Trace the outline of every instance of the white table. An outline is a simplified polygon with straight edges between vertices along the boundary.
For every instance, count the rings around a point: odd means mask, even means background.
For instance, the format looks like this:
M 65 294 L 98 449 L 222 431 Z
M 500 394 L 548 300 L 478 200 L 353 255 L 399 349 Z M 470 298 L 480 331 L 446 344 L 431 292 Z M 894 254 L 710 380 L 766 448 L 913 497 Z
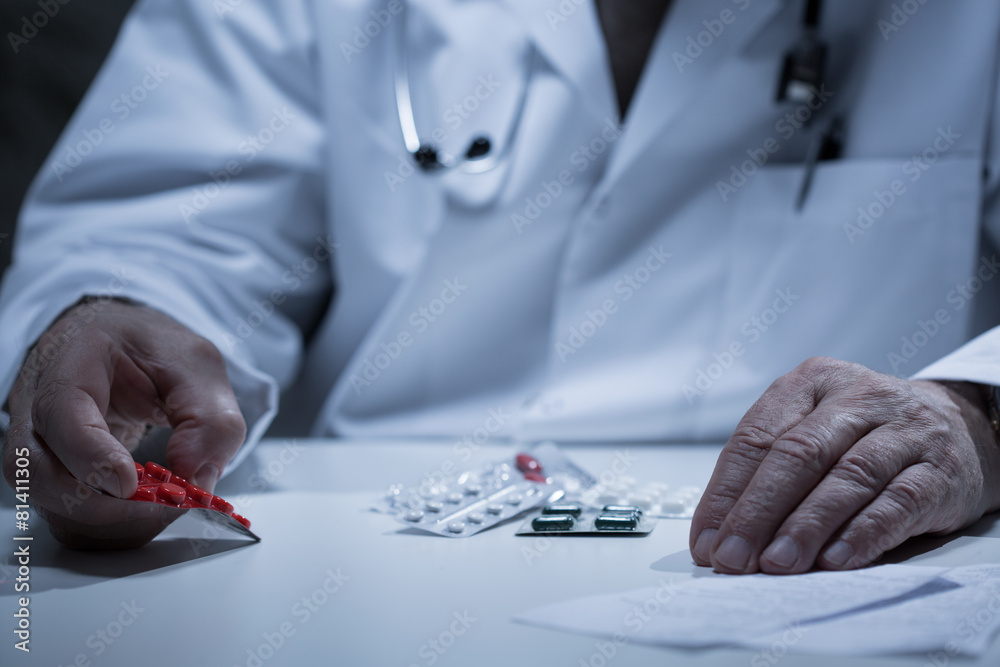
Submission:
M 648 538 L 569 538 L 535 544 L 535 538 L 514 537 L 519 520 L 466 539 L 449 539 L 403 529 L 389 517 L 368 511 L 371 502 L 391 482 L 408 482 L 457 459 L 450 443 L 325 441 L 300 440 L 292 447 L 277 441 L 266 442 L 217 489 L 251 519 L 262 541 L 256 545 L 234 535 L 200 544 L 203 526 L 185 516 L 143 550 L 109 553 L 78 553 L 58 547 L 39 518 L 32 516 L 31 579 L 31 655 L 13 649 L 14 570 L 11 566 L 15 532 L 11 491 L 5 487 L 0 535 L 0 665 L 130 665 L 255 666 L 269 665 L 421 666 L 560 665 L 764 665 L 756 652 L 733 650 L 680 651 L 625 644 L 603 663 L 598 639 L 523 626 L 509 620 L 516 611 L 585 595 L 618 592 L 685 578 L 695 570 L 687 551 L 688 521 L 662 520 Z M 597 476 L 610 467 L 619 448 L 636 458 L 630 474 L 643 481 L 705 485 L 719 450 L 716 446 L 565 446 L 566 453 Z M 997 562 L 1000 558 L 1000 524 L 993 516 L 957 537 L 913 540 L 894 554 L 895 559 L 937 565 Z M 780 659 L 782 667 L 837 664 L 921 667 L 930 661 L 925 654 L 881 659 L 836 659 L 790 654 Z M 951 659 L 951 664 L 1000 665 L 1000 641 L 979 661 Z M 511 455 L 511 448 L 491 447 L 478 452 L 476 461 Z

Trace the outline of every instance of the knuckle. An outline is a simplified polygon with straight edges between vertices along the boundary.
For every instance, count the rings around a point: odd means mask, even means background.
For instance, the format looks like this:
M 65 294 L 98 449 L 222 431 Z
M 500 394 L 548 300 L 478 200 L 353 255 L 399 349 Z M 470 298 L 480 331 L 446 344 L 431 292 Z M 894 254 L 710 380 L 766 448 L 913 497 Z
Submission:
M 189 349 L 188 351 L 192 358 L 199 363 L 205 364 L 216 369 L 224 367 L 225 363 L 224 357 L 215 345 L 208 339 L 198 335 L 192 335 L 188 345 Z
M 919 485 L 913 480 L 906 478 L 900 478 L 889 484 L 882 492 L 882 498 L 890 504 L 898 515 L 905 517 L 914 517 L 919 516 L 922 507 L 932 500 L 929 495 L 926 485 Z
M 883 486 L 883 481 L 880 468 L 877 462 L 866 456 L 848 453 L 844 455 L 832 469 L 831 474 L 852 486 L 870 492 L 876 492 Z
M 53 414 L 59 402 L 66 387 L 61 383 L 57 381 L 50 381 L 40 386 L 31 405 L 31 410 L 32 420 L 40 432 L 44 433 L 48 415 Z
M 785 434 L 772 445 L 769 459 L 792 470 L 799 470 L 804 469 L 811 473 L 821 473 L 828 469 L 830 456 L 829 449 L 824 443 L 822 437 L 799 429 L 793 429 Z
M 767 500 L 750 496 L 744 496 L 737 503 L 727 518 L 727 522 L 736 533 L 752 538 L 759 535 L 758 527 L 762 524 L 773 524 L 777 518 L 775 510 Z
M 247 429 L 245 421 L 241 413 L 237 410 L 228 410 L 218 414 L 217 421 L 218 427 L 222 432 L 226 434 L 228 439 L 242 443 L 246 436 Z
M 737 426 L 729 440 L 729 447 L 733 452 L 741 454 L 755 461 L 761 460 L 773 443 L 775 438 L 767 429 L 765 425 L 744 420 Z

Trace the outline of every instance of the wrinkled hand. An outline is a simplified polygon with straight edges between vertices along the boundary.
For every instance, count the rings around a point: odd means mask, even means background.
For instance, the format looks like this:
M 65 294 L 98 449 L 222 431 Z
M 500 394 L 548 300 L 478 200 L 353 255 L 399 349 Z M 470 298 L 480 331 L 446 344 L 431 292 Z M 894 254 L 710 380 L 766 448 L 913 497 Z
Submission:
M 910 537 L 926 533 L 946 534 L 971 524 L 986 513 L 1000 508 L 1000 446 L 985 414 L 985 394 L 972 384 L 901 380 L 854 364 L 816 357 L 775 381 L 742 419 L 724 449 L 693 520 L 689 546 L 696 562 L 724 573 L 800 573 L 814 568 L 845 569 L 863 567 Z
M 173 427 L 167 450 L 167 465 L 176 473 L 211 491 L 223 469 L 245 438 L 245 425 L 228 380 L 224 362 L 216 347 L 167 316 L 153 309 L 106 299 L 95 303 L 81 303 L 65 312 L 40 339 L 29 354 L 8 399 L 12 419 L 3 446 L 3 468 L 8 484 L 15 486 L 15 459 L 28 457 L 30 499 L 57 539 L 74 548 L 128 548 L 147 543 L 178 515 L 158 505 L 118 500 L 132 496 L 138 485 L 131 453 L 151 425 Z M 86 485 L 100 488 L 112 497 L 95 492 Z

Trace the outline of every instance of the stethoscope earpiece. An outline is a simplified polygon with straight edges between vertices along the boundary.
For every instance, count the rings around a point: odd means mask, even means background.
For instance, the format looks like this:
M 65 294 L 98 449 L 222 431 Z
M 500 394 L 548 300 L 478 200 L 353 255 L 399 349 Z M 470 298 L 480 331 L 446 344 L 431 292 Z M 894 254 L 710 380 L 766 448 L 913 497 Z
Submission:
M 423 171 L 428 172 L 446 168 L 449 166 L 442 161 L 439 150 L 431 144 L 424 143 L 420 145 L 418 149 L 411 154 L 415 162 Z M 488 156 L 492 147 L 490 140 L 484 136 L 479 136 L 473 140 L 465 154 L 465 161 L 471 161 L 482 160 Z

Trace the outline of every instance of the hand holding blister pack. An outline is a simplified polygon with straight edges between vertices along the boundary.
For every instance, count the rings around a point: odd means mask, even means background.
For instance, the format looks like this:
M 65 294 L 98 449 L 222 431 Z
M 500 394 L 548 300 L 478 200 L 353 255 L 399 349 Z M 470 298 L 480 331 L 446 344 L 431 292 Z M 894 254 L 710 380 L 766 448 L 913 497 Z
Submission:
M 577 495 L 596 484 L 596 480 L 566 457 L 554 443 L 542 443 L 506 459 L 496 461 L 473 470 L 462 471 L 450 476 L 427 477 L 411 487 L 393 483 L 374 509 L 395 516 L 398 522 L 407 526 L 449 537 L 467 537 L 549 502 L 553 502 L 568 494 Z
M 145 502 L 157 504 L 175 510 L 188 510 L 199 519 L 236 532 L 260 542 L 260 537 L 250 530 L 250 521 L 235 512 L 232 504 L 174 474 L 166 468 L 154 462 L 148 462 L 144 465 L 135 463 L 138 486 L 134 494 L 126 502 Z

